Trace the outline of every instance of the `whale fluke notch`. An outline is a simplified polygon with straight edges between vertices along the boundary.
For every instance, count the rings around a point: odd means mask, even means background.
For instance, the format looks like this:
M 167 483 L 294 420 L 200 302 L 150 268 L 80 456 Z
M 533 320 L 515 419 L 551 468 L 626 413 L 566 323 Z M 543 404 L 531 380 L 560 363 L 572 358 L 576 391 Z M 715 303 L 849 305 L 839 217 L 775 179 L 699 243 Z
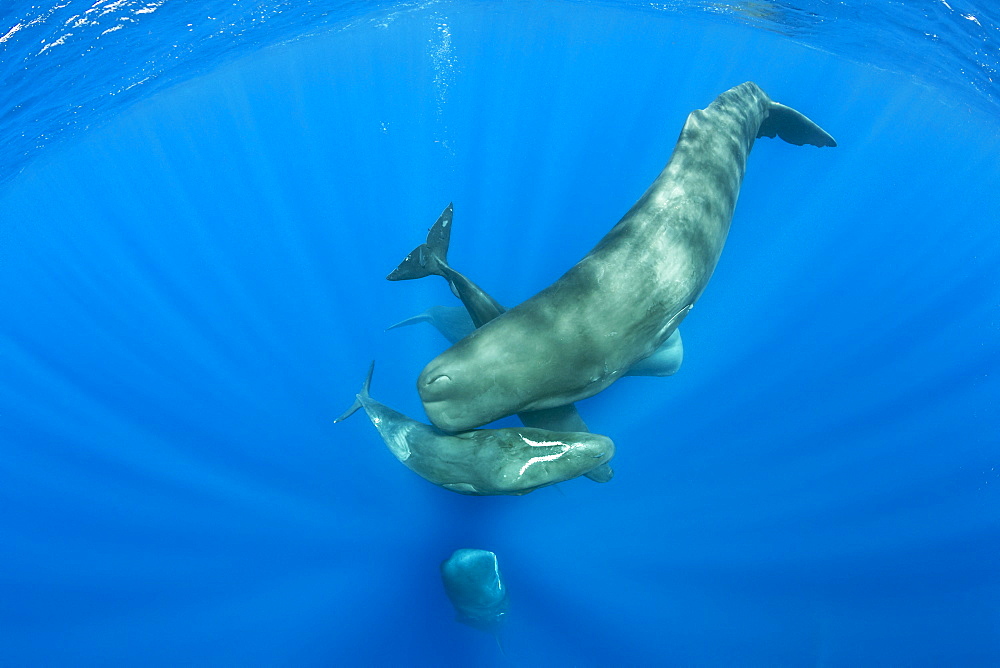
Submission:
M 760 126 L 757 137 L 767 137 L 772 138 L 776 136 L 789 143 L 800 146 L 808 144 L 819 147 L 836 147 L 837 143 L 832 136 L 807 117 L 794 109 L 772 101 L 768 109 L 768 116 Z
M 357 395 L 354 402 L 349 409 L 340 416 L 334 420 L 334 424 L 340 422 L 348 418 L 362 406 L 362 399 L 369 398 L 370 386 L 375 363 L 374 359 L 370 365 L 369 371 L 361 389 Z
M 398 266 L 387 276 L 387 280 L 394 281 L 416 279 L 431 275 L 443 275 L 442 266 L 447 266 L 447 255 L 450 242 L 451 227 L 453 216 L 453 204 L 449 203 L 429 231 L 425 242 L 410 252 Z

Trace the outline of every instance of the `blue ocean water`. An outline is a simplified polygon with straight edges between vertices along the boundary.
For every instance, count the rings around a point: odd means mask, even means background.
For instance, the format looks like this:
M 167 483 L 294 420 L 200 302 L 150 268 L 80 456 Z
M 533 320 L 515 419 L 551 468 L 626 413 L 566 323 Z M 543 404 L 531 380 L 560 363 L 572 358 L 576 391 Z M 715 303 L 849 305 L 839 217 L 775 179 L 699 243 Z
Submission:
M 998 16 L 985 2 L 667 2 L 217 2 L 61 0 L 52 6 L 13 1 L 0 10 L 3 86 L 0 262 L 0 666 L 162 665 L 985 666 L 1000 664 L 1000 318 Z M 449 201 L 456 205 L 451 260 L 509 307 L 533 295 L 575 263 L 636 200 L 666 161 L 687 113 L 747 79 L 811 117 L 837 138 L 838 148 L 818 150 L 761 138 L 754 147 L 726 251 L 704 296 L 684 323 L 685 365 L 671 378 L 627 378 L 578 406 L 593 430 L 615 438 L 615 480 L 603 485 L 580 479 L 520 497 L 465 497 L 434 487 L 397 463 L 361 415 L 334 426 L 375 357 L 374 397 L 423 419 L 413 380 L 446 343 L 431 328 L 384 329 L 435 304 L 455 304 L 443 281 L 384 281 Z M 461 546 L 496 551 L 512 598 L 502 654 L 492 636 L 456 623 L 438 576 L 438 563 Z

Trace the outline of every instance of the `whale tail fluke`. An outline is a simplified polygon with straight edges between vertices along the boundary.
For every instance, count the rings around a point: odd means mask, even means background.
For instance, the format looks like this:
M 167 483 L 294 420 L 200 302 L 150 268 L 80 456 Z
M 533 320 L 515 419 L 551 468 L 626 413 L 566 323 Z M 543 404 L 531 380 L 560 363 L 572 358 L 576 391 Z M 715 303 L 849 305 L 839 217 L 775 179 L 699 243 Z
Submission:
M 806 116 L 795 110 L 779 103 L 771 102 L 767 118 L 762 124 L 756 137 L 778 137 L 789 143 L 800 146 L 808 144 L 819 147 L 837 147 L 835 139 Z
M 370 398 L 369 391 L 375 363 L 373 359 L 371 363 L 366 379 L 361 389 L 357 395 L 354 402 L 349 409 L 340 416 L 334 420 L 334 424 L 340 422 L 351 416 L 355 412 L 362 407 L 362 401 Z
M 447 267 L 447 256 L 450 240 L 451 225 L 453 216 L 453 206 L 450 202 L 438 219 L 430 229 L 425 242 L 410 252 L 402 262 L 387 276 L 387 280 L 394 281 L 416 279 L 431 275 L 439 275 L 444 276 L 443 267 Z

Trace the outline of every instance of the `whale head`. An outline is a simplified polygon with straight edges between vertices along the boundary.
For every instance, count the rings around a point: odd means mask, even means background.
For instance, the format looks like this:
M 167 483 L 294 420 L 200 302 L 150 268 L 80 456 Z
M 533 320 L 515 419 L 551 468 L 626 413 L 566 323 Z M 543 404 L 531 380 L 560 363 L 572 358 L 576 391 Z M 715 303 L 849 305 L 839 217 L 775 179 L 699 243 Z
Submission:
M 555 327 L 546 314 L 523 310 L 523 304 L 504 313 L 467 336 L 429 362 L 418 377 L 417 388 L 430 421 L 441 430 L 454 433 L 480 427 L 498 419 L 524 411 L 533 411 L 562 406 L 595 394 L 615 378 L 607 374 L 606 358 L 599 350 L 572 339 L 575 328 Z
M 440 567 L 443 584 L 447 595 L 455 609 L 458 621 L 482 630 L 496 632 L 506 616 L 508 609 L 508 601 L 507 592 L 495 553 L 486 550 L 462 548 L 455 551 Z
M 447 432 L 460 432 L 475 428 L 522 410 L 526 401 L 525 390 L 533 384 L 530 371 L 520 369 L 521 364 L 505 352 L 483 355 L 479 345 L 469 344 L 470 339 L 476 339 L 475 334 L 445 351 L 426 365 L 417 380 L 417 388 L 427 416 L 436 427 Z
M 584 432 L 556 432 L 533 428 L 512 428 L 500 430 L 509 440 L 508 447 L 499 449 L 504 455 L 505 461 L 496 470 L 495 486 L 505 493 L 527 493 L 541 487 L 566 481 L 578 477 L 611 460 L 615 452 L 614 442 L 604 435 Z
M 427 416 L 434 425 L 446 432 L 457 432 L 475 428 L 495 419 L 492 412 L 483 409 L 483 399 L 489 388 L 482 378 L 460 364 L 443 364 L 437 358 L 427 365 L 418 378 L 417 388 Z

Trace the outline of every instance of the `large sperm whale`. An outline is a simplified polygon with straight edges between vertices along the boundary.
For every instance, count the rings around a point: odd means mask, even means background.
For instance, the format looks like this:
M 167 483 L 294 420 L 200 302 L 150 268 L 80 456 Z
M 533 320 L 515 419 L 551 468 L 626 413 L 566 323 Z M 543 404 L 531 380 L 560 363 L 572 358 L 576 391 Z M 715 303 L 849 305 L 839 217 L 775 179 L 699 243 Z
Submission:
M 443 431 L 463 431 L 518 412 L 552 409 L 599 393 L 664 344 L 688 313 L 707 285 L 722 252 L 745 171 L 747 159 L 756 137 L 778 137 L 794 145 L 837 146 L 833 138 L 801 113 L 771 100 L 758 85 L 748 81 L 721 94 L 705 109 L 690 113 L 667 165 L 641 198 L 588 254 L 557 281 L 533 297 L 493 319 L 428 363 L 416 382 L 428 418 Z
M 572 479 L 608 462 L 614 455 L 614 444 L 607 436 L 583 432 L 557 432 L 529 427 L 474 430 L 452 435 L 412 419 L 371 398 L 369 392 L 374 365 L 373 361 L 366 379 L 352 406 L 334 422 L 340 422 L 362 407 L 391 452 L 401 462 L 423 478 L 448 490 L 467 495 L 523 495 L 539 488 Z

